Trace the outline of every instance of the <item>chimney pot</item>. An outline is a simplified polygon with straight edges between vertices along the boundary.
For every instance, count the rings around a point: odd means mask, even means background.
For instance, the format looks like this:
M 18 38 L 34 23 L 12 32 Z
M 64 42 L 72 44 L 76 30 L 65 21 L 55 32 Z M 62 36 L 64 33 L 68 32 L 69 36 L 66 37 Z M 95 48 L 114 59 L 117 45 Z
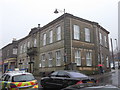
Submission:
M 38 28 L 40 28 L 40 24 L 38 24 Z

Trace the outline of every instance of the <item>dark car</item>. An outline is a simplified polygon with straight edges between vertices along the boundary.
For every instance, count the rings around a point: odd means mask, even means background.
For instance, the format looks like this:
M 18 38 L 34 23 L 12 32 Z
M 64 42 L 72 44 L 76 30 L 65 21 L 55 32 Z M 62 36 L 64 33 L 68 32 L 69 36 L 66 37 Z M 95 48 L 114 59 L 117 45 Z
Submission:
M 70 71 L 60 70 L 61 71 L 56 71 L 51 74 L 47 77 L 45 77 L 41 78 L 41 84 L 43 88 L 54 88 L 61 89 L 67 87 L 71 85 L 86 83 L 91 83 L 89 84 L 93 83 L 97 83 L 97 80 L 84 74 L 74 71 Z

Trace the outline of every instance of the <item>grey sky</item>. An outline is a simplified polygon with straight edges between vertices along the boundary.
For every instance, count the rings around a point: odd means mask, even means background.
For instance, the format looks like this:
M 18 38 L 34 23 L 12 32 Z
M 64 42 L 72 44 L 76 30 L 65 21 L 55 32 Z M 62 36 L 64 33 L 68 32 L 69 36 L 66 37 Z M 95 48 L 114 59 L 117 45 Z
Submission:
M 53 13 L 56 7 L 57 8 L 61 10 L 63 10 L 65 7 L 66 12 L 74 15 L 88 20 L 97 22 L 106 29 L 110 32 L 109 38 L 114 38 L 112 39 L 118 38 L 118 1 L 120 0 L 0 0 L 0 48 L 1 48 L 10 43 L 11 43 L 13 38 L 20 39 L 26 36 L 33 27 L 37 27 L 37 24 L 41 24 L 41 26 L 43 26 L 50 22 L 58 17 L 64 13 L 55 14 Z M 113 40 L 114 45 L 115 44 L 115 40 Z M 115 45 L 114 46 L 115 48 Z

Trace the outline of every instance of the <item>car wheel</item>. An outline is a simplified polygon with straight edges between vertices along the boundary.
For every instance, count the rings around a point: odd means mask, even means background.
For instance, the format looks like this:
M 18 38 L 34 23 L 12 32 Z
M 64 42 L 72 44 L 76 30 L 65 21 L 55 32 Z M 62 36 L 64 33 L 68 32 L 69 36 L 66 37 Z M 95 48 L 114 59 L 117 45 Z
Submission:
M 49 88 L 43 87 L 43 90 L 49 90 Z

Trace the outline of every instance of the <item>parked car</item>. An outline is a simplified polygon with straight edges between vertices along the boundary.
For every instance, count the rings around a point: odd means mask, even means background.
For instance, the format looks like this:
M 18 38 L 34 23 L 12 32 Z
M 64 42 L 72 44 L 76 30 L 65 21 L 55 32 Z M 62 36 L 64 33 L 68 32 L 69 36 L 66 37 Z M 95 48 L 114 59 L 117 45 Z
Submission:
M 51 74 L 47 77 L 45 77 L 41 78 L 41 84 L 43 88 L 54 88 L 61 89 L 67 87 L 71 85 L 86 83 L 91 83 L 89 84 L 93 83 L 97 83 L 97 80 L 94 78 L 88 76 L 84 74 L 74 71 L 58 70 L 60 71 L 56 71 Z
M 33 88 L 38 88 L 38 82 L 37 81 L 32 74 L 24 71 L 20 71 L 19 70 L 15 71 L 9 71 L 5 73 L 4 73 L 0 79 L 0 90 L 24 90 L 22 89 L 27 90 Z

